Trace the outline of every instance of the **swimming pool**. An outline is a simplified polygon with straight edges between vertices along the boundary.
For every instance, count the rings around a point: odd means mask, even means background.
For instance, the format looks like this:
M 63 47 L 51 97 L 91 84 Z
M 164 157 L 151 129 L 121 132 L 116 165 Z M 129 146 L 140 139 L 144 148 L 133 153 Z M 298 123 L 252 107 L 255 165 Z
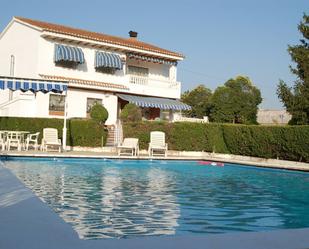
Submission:
M 309 173 L 294 172 L 226 164 L 222 167 L 201 165 L 193 161 L 104 160 L 50 159 L 29 159 L 24 158 L 4 161 L 4 165 L 12 171 L 19 179 L 75 229 L 81 238 L 86 239 L 139 237 L 144 236 L 161 235 L 165 236 L 219 233 L 224 233 L 236 231 L 259 231 L 280 229 L 309 227 Z

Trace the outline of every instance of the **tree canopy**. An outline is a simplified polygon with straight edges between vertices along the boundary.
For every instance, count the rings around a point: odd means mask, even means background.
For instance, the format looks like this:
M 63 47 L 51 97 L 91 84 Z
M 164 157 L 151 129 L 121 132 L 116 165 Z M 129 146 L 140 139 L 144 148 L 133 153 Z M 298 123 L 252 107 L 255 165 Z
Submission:
M 288 112 L 292 115 L 292 120 L 291 118 L 290 124 L 309 124 L 309 45 L 308 41 L 309 37 L 309 16 L 304 13 L 303 19 L 298 26 L 298 29 L 304 38 L 300 40 L 300 45 L 288 46 L 288 51 L 291 57 L 292 61 L 296 63 L 296 67 L 290 66 L 291 72 L 297 76 L 296 80 L 293 87 L 290 87 L 283 81 L 281 79 L 278 85 L 277 92 L 279 98 L 286 108 Z
M 260 90 L 254 86 L 248 77 L 239 76 L 233 79 L 229 79 L 224 85 L 217 88 L 212 96 L 211 100 L 213 107 L 210 115 L 210 119 L 215 122 L 220 122 L 239 123 L 254 124 L 256 123 L 258 106 L 262 101 Z
M 186 111 L 185 114 L 192 117 L 203 118 L 203 116 L 208 116 L 210 112 L 211 106 L 210 100 L 212 95 L 211 90 L 207 88 L 203 85 L 199 85 L 194 89 L 193 90 L 184 92 L 181 97 L 181 100 L 185 103 L 191 106 L 193 108 L 189 111 Z

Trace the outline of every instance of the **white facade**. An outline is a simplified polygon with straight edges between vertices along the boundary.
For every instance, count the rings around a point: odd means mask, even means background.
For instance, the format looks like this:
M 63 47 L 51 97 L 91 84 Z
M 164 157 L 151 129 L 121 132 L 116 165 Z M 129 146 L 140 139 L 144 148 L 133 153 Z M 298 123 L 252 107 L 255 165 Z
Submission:
M 183 58 L 139 49 L 126 47 L 57 33 L 48 32 L 18 19 L 14 18 L 0 36 L 0 76 L 6 76 L 37 79 L 54 79 L 65 78 L 69 83 L 67 98 L 68 107 L 67 111 L 68 117 L 78 117 L 83 118 L 87 117 L 87 98 L 101 99 L 103 104 L 110 114 L 106 124 L 115 124 L 119 111 L 119 105 L 117 93 L 124 93 L 175 99 L 180 99 L 181 85 L 177 80 L 177 69 L 175 65 L 155 63 L 126 58 L 126 52 L 138 52 L 153 57 L 157 56 L 169 60 L 182 60 Z M 0 91 L 0 116 L 43 117 L 56 117 L 61 118 L 64 116 L 49 112 L 49 97 L 50 93 L 13 91 L 7 89 Z M 79 64 L 76 68 L 69 68 L 56 65 L 54 61 L 55 44 L 74 46 L 82 49 L 86 63 Z M 112 52 L 120 55 L 124 63 L 123 70 L 116 70 L 114 75 L 95 71 L 95 51 Z M 128 65 L 148 68 L 148 77 L 128 74 Z
M 286 125 L 291 120 L 292 116 L 292 115 L 285 110 L 267 109 L 259 109 L 257 113 L 257 122 L 262 125 Z

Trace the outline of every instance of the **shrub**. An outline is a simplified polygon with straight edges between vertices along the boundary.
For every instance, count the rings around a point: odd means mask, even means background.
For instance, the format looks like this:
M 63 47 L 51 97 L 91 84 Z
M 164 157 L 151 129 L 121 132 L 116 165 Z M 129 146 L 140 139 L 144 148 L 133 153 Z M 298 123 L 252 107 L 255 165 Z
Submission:
M 93 120 L 85 119 L 68 119 L 67 122 L 67 145 L 76 146 L 94 147 L 101 146 L 102 140 L 102 136 L 105 144 L 106 141 L 107 133 L 102 126 Z M 30 133 L 40 132 L 39 142 L 41 141 L 43 133 L 43 128 L 49 127 L 57 129 L 59 138 L 62 139 L 63 119 L 34 118 L 7 117 L 0 117 L 0 130 L 22 130 L 32 132 Z
M 229 152 L 225 144 L 223 136 L 221 127 L 215 124 L 213 125 L 209 125 L 193 123 L 182 122 L 177 123 L 159 122 L 149 122 L 146 121 L 142 122 L 124 123 L 123 126 L 124 137 L 135 137 L 139 139 L 139 144 L 141 149 L 147 149 L 150 141 L 150 131 L 162 131 L 166 133 L 166 140 L 169 146 L 169 149 L 174 150 L 201 151 L 202 150 L 211 152 L 215 151 L 219 153 L 227 153 Z
M 93 120 L 79 119 L 72 119 L 69 123 L 69 127 L 70 143 L 74 146 L 94 147 L 98 147 L 102 146 L 102 136 L 103 138 L 103 145 L 105 144 L 107 136 L 107 132 L 104 129 L 104 127 Z
M 218 124 L 213 123 L 209 124 L 188 123 L 184 122 L 178 123 L 156 122 L 133 122 L 123 124 L 124 137 L 134 137 L 139 138 L 140 148 L 147 149 L 150 138 L 150 132 L 156 130 L 166 132 L 166 140 L 171 150 L 200 151 L 204 151 L 222 153 L 229 153 L 239 155 L 267 158 L 275 158 L 298 161 L 309 162 L 309 126 L 270 126 L 248 125 Z
M 104 124 L 108 118 L 109 115 L 107 109 L 105 107 L 98 103 L 96 103 L 96 104 L 92 106 L 90 113 L 90 117 L 95 120 L 99 122 Z
M 124 108 L 122 110 L 120 115 L 120 119 L 125 122 L 136 122 L 141 121 L 142 117 L 141 109 L 136 105 L 132 103 L 128 103 L 130 104 L 126 104 Z

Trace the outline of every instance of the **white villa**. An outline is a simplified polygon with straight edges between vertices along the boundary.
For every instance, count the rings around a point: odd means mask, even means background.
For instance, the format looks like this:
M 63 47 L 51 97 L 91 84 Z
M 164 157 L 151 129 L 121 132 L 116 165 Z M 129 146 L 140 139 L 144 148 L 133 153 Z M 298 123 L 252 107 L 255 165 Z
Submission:
M 177 62 L 185 59 L 183 55 L 139 41 L 136 32 L 130 31 L 130 37 L 124 38 L 48 23 L 20 17 L 14 17 L 0 35 L 0 116 L 63 118 L 65 111 L 68 118 L 78 117 L 87 118 L 92 105 L 97 102 L 101 103 L 108 109 L 109 117 L 106 124 L 111 125 L 115 124 L 124 105 L 129 102 L 139 105 L 142 109 L 144 118 L 149 119 L 164 118 L 173 119 L 173 114 L 191 107 L 180 102 L 181 84 L 177 79 Z

